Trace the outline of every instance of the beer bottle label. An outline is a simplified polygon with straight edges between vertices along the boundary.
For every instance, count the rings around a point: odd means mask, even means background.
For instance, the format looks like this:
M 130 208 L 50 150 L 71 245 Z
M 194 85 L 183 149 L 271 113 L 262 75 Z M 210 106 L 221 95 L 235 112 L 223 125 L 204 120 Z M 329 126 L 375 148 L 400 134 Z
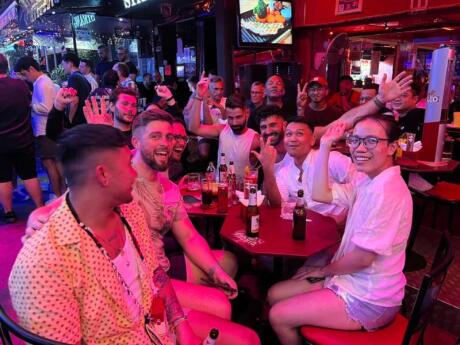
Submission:
M 259 231 L 259 215 L 254 215 L 256 216 L 251 216 L 251 233 L 258 233 Z

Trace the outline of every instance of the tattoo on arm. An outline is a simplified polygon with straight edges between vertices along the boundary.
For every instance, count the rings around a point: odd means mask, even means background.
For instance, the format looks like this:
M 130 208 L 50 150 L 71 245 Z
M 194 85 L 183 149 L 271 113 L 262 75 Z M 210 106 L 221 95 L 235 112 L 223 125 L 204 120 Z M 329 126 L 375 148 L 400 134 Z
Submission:
M 215 277 L 215 273 L 217 268 L 217 264 L 216 264 L 210 268 L 207 273 L 209 278 L 213 281 Z
M 159 290 L 159 295 L 163 300 L 165 305 L 167 318 L 169 322 L 173 322 L 179 318 L 184 317 L 183 311 L 179 303 L 172 285 L 170 280 L 166 273 L 163 269 L 159 267 L 154 271 L 153 276 L 153 281 L 155 285 Z

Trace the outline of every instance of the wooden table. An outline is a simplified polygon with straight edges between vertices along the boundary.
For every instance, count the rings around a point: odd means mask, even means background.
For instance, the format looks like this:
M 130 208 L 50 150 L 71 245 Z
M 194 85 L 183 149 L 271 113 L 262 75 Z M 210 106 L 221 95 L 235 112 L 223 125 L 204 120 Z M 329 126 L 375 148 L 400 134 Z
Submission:
M 238 205 L 230 208 L 220 233 L 223 239 L 241 249 L 252 256 L 259 256 L 261 255 L 274 257 L 274 272 L 282 277 L 283 258 L 289 257 L 294 258 L 307 258 L 317 253 L 338 243 L 340 239 L 337 229 L 336 223 L 332 218 L 324 216 L 311 210 L 307 210 L 307 218 L 312 221 L 307 221 L 307 226 L 306 239 L 303 241 L 292 240 L 292 221 L 280 218 L 280 207 L 260 206 L 260 230 L 258 240 L 248 239 L 245 235 L 245 226 L 242 216 L 242 206 Z

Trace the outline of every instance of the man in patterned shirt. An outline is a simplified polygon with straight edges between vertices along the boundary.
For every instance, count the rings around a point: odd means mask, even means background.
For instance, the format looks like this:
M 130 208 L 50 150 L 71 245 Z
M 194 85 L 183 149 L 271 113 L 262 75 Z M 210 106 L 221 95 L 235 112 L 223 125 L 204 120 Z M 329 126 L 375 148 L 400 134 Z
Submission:
M 259 340 L 253 331 L 225 320 L 201 312 L 191 311 L 186 315 L 179 304 L 168 276 L 160 266 L 155 248 L 143 214 L 136 202 L 132 202 L 132 189 L 136 174 L 131 165 L 131 153 L 120 130 L 104 125 L 82 125 L 67 131 L 59 141 L 58 154 L 69 189 L 63 201 L 40 231 L 28 239 L 16 260 L 10 276 L 9 285 L 13 305 L 21 323 L 26 329 L 50 339 L 71 344 L 146 344 L 157 343 L 151 339 L 161 338 L 164 344 L 173 344 L 175 334 L 177 344 L 199 344 L 212 327 L 218 327 L 223 344 L 258 344 Z M 164 319 L 168 332 L 153 327 L 147 316 Z M 159 310 L 159 305 L 164 305 L 164 311 Z

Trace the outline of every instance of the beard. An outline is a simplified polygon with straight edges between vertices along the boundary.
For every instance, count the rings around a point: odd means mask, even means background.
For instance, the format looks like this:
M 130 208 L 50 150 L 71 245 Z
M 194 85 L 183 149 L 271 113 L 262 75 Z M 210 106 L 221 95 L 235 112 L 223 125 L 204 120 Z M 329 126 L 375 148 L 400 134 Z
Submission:
M 244 125 L 236 125 L 234 126 L 230 126 L 233 132 L 233 133 L 238 135 L 242 133 L 244 131 L 245 127 Z
M 114 117 L 115 117 L 117 121 L 123 124 L 127 125 L 131 125 L 133 121 L 134 117 L 130 118 L 132 119 L 127 119 L 123 116 L 120 114 L 119 110 L 115 107 Z
M 167 170 L 169 161 L 169 159 L 166 164 L 164 164 L 157 162 L 154 156 L 153 152 L 150 154 L 141 148 L 140 153 L 141 151 L 141 156 L 144 162 L 145 163 L 152 169 L 156 171 L 163 172 Z
M 276 132 L 269 135 L 263 135 L 265 136 L 263 138 L 266 143 L 271 136 L 273 138 L 271 144 L 271 146 L 277 146 L 284 138 L 284 137 L 283 133 L 279 132 Z

